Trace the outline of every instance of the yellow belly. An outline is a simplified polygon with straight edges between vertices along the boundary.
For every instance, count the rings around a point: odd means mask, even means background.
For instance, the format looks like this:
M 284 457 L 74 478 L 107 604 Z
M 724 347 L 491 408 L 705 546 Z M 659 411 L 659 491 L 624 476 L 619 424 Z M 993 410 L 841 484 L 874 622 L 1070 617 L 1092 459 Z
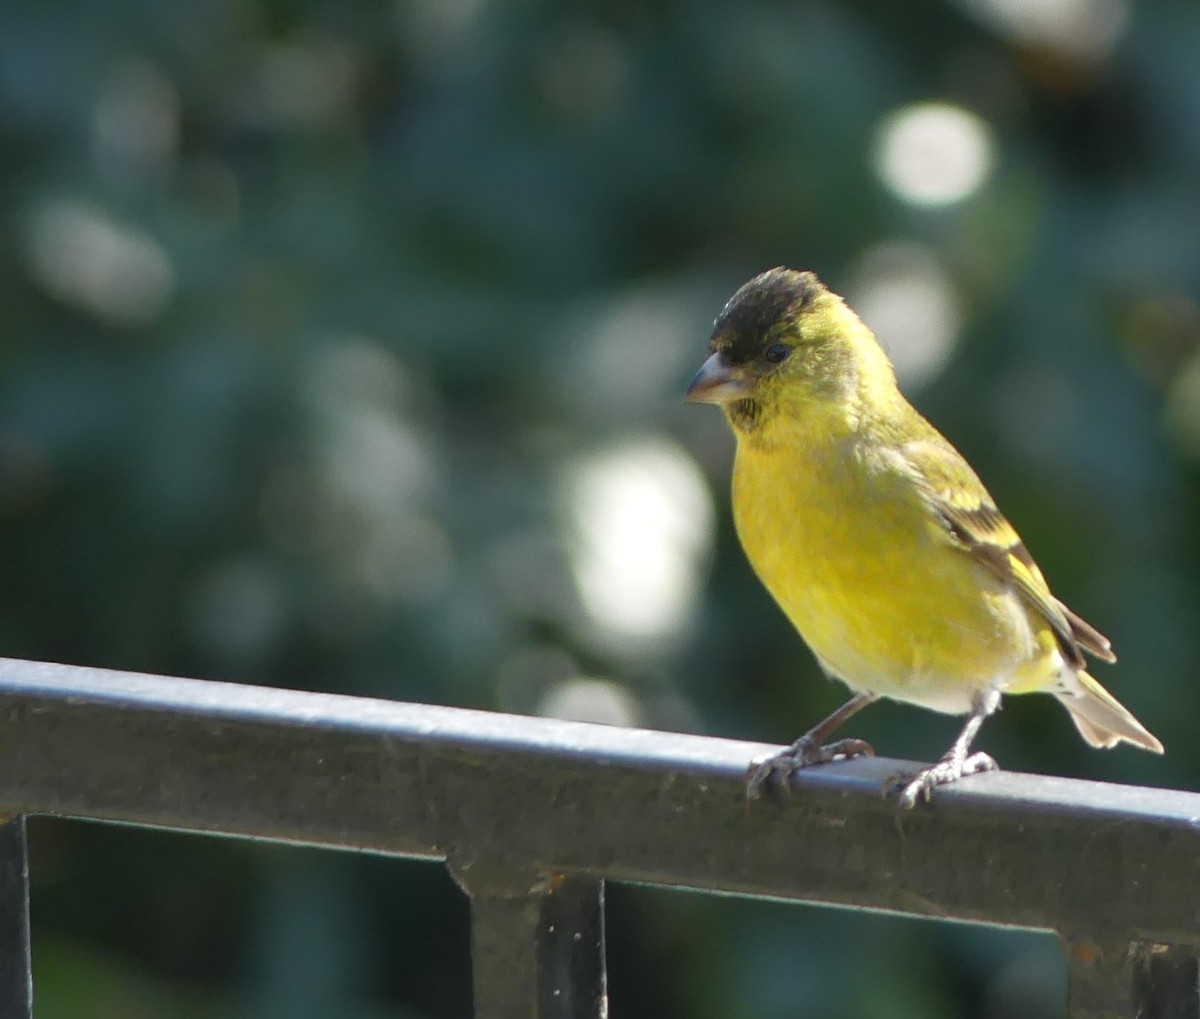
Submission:
M 973 697 L 988 685 L 1029 689 L 1049 681 L 1046 647 L 1016 595 L 967 555 L 949 546 L 905 479 L 867 470 L 851 471 L 843 461 L 802 463 L 740 443 L 734 474 L 735 524 L 746 554 L 757 574 L 823 664 L 852 688 L 955 713 L 969 711 Z M 821 472 L 837 470 L 836 484 Z

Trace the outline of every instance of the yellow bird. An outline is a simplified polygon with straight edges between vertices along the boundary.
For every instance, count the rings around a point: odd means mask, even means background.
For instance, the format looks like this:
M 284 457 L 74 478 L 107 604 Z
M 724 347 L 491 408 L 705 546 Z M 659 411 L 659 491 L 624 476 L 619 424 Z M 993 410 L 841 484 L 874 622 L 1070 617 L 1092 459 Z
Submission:
M 756 797 L 767 783 L 786 782 L 799 767 L 874 751 L 860 740 L 824 741 L 846 719 L 876 699 L 886 697 L 945 713 L 970 715 L 959 737 L 939 763 L 898 780 L 901 806 L 910 808 L 935 787 L 996 766 L 986 754 L 970 752 L 971 743 L 1004 694 L 1050 692 L 1063 704 L 1086 743 L 1105 749 L 1124 741 L 1158 754 L 1163 745 L 1085 670 L 1084 651 L 1105 662 L 1116 661 L 1108 640 L 1054 597 L 1036 563 L 963 456 L 901 396 L 888 355 L 854 312 L 811 273 L 778 267 L 755 277 L 735 292 L 715 322 L 709 355 L 686 392 L 687 401 L 720 404 L 738 440 L 731 487 L 736 530 L 752 567 L 828 673 L 849 685 L 855 696 L 782 753 L 750 764 L 747 793 Z

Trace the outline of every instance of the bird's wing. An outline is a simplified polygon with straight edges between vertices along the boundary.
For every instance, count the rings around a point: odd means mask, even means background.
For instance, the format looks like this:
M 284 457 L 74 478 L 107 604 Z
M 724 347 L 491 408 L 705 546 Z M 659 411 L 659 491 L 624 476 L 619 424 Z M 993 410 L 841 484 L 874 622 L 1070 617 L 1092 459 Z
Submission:
M 1077 669 L 1085 666 L 1081 648 L 1105 661 L 1116 661 L 1108 640 L 1054 597 L 1041 572 L 1014 528 L 1004 517 L 969 464 L 945 441 L 920 440 L 903 445 L 901 454 L 916 476 L 926 505 L 946 527 L 953 541 L 1015 591 L 1051 628 L 1067 661 Z

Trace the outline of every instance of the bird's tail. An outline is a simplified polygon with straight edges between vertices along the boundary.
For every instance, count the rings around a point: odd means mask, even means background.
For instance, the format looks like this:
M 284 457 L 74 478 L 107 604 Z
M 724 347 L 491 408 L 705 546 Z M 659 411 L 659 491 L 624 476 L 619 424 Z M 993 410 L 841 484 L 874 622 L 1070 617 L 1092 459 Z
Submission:
M 1162 743 L 1155 737 L 1097 681 L 1085 672 L 1081 671 L 1076 674 L 1077 683 L 1072 690 L 1055 693 L 1057 698 L 1069 712 L 1076 727 L 1085 741 L 1095 748 L 1110 748 L 1123 741 L 1151 752 L 1161 754 L 1164 750 Z

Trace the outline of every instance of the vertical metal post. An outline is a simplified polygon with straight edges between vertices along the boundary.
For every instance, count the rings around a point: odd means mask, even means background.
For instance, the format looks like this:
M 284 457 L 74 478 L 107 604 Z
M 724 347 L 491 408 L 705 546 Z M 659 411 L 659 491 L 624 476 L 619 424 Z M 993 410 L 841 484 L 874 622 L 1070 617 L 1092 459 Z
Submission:
M 1196 947 L 1116 940 L 1101 941 L 1083 936 L 1063 938 L 1068 961 L 1070 1019 L 1200 1019 L 1200 961 Z
M 608 1019 L 604 946 L 603 881 L 556 874 L 531 876 L 488 864 L 451 863 L 451 872 L 471 898 L 474 1019 Z
M 32 1014 L 31 958 L 29 934 L 28 871 L 24 815 L 18 814 L 0 820 L 0 1019 L 28 1019 Z
M 1135 1016 L 1139 1019 L 1200 1019 L 1200 960 L 1195 946 L 1181 946 L 1142 942 L 1136 946 L 1134 977 Z
M 1068 1012 L 1070 1019 L 1135 1019 L 1133 1000 L 1133 957 L 1131 944 L 1127 941 L 1094 939 L 1086 936 L 1062 936 L 1068 964 Z

